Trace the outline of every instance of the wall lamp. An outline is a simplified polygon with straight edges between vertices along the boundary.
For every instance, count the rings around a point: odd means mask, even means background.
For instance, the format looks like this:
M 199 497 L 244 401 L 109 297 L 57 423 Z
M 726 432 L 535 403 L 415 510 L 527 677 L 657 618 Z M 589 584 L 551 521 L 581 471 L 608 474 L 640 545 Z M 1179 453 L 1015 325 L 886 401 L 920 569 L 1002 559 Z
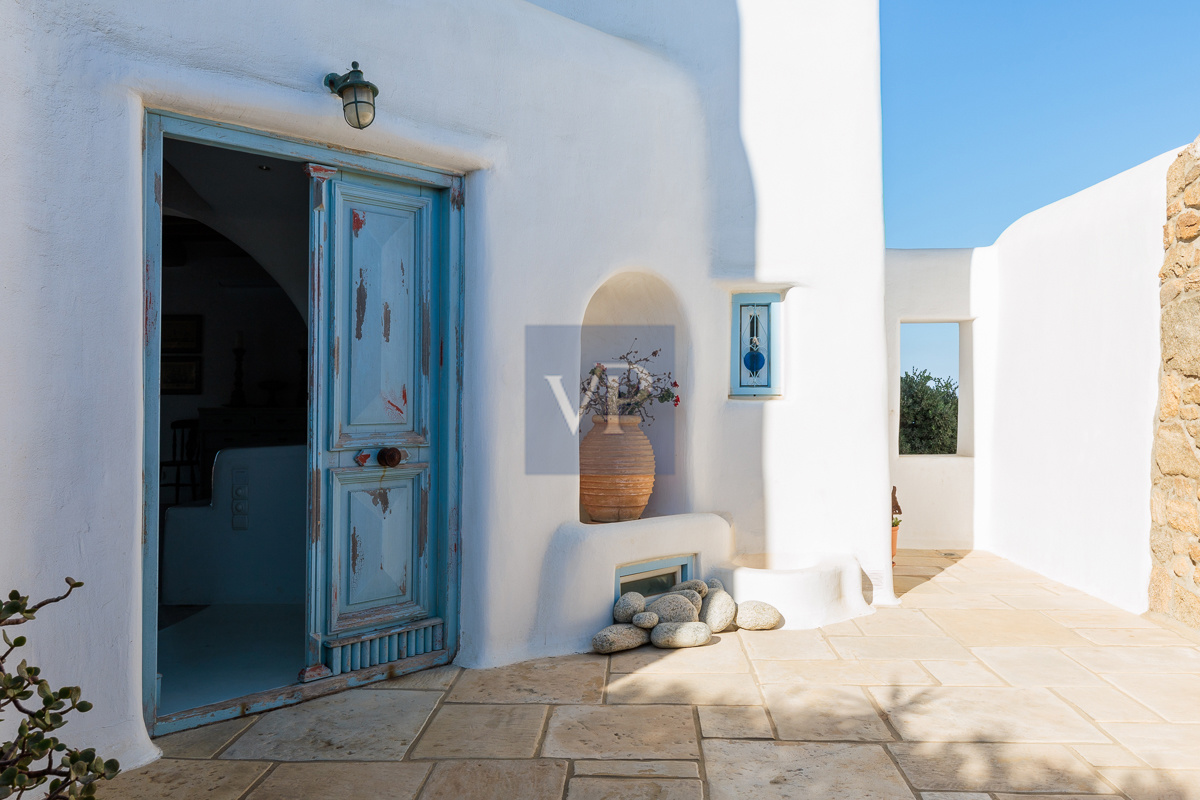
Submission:
M 375 115 L 375 98 L 378 94 L 378 88 L 373 84 L 365 80 L 356 60 L 351 66 L 351 70 L 343 75 L 330 73 L 324 77 L 324 85 L 329 88 L 330 92 L 338 95 L 342 98 L 345 121 L 352 127 L 358 129 L 366 128 L 373 122 Z

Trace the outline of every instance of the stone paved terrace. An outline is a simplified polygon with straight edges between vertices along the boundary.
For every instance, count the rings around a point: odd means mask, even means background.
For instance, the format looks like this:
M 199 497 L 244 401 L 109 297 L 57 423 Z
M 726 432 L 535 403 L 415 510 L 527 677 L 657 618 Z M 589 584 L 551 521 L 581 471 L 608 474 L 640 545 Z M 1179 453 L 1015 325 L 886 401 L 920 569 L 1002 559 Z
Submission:
M 844 798 L 856 800 L 1000 800 L 1099 797 L 1153 800 L 1200 799 L 1200 640 L 1103 603 L 989 554 L 902 551 L 895 571 L 903 606 L 817 631 L 725 632 L 704 648 L 665 652 L 648 647 L 611 656 L 575 655 L 480 671 L 445 667 L 243 720 L 232 721 L 162 738 L 163 760 L 120 777 L 100 795 L 124 799 L 280 800 L 298 798 L 434 798 L 731 800 L 735 798 Z

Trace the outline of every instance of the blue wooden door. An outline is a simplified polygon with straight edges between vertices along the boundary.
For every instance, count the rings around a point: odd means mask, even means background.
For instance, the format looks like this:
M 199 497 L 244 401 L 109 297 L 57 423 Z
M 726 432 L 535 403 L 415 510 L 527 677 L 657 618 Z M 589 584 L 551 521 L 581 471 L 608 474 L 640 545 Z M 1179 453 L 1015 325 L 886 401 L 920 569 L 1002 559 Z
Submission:
M 309 165 L 313 201 L 310 318 L 313 340 L 312 465 L 309 576 L 310 647 L 306 679 L 371 668 L 375 676 L 436 663 L 446 651 L 439 599 L 445 591 L 445 526 L 440 495 L 444 437 L 439 405 L 443 262 L 441 231 L 446 191 Z

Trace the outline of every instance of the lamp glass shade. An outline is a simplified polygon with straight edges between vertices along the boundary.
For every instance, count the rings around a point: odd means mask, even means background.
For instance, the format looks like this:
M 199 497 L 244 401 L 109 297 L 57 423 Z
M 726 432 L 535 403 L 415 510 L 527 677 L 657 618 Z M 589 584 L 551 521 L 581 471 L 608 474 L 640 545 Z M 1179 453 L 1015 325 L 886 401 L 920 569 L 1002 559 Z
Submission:
M 341 95 L 343 102 L 345 120 L 352 127 L 359 129 L 365 128 L 372 123 L 375 115 L 374 93 L 369 85 L 348 85 L 341 90 Z

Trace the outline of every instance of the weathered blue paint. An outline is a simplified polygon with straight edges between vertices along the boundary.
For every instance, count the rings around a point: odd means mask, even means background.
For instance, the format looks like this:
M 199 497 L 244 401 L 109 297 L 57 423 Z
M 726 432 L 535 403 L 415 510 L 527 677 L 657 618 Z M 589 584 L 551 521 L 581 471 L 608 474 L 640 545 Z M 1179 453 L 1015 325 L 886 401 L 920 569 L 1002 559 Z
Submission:
M 143 127 L 143 293 L 143 373 L 144 429 L 142 466 L 143 488 L 142 551 L 143 576 L 142 599 L 142 703 L 143 717 L 151 733 L 156 719 L 158 690 L 157 662 L 159 530 L 160 391 L 161 342 L 159 329 L 162 267 L 161 263 L 163 143 L 162 119 L 156 115 L 147 113 Z
M 783 340 L 780 334 L 782 312 L 780 293 L 737 293 L 732 296 L 731 333 L 730 395 L 736 397 L 767 397 L 783 395 L 782 359 L 777 351 Z M 754 332 L 757 338 L 757 345 L 748 345 L 745 316 L 750 308 L 761 309 L 759 329 Z M 746 378 L 748 369 L 757 373 L 751 381 Z
M 458 647 L 459 525 L 461 501 L 464 270 L 463 246 L 462 176 L 383 157 L 158 111 L 148 111 L 144 136 L 144 228 L 146 310 L 143 556 L 143 711 L 150 733 L 157 735 L 278 707 L 367 682 L 452 661 Z M 306 684 L 160 718 L 157 714 L 157 651 L 159 366 L 158 305 L 161 294 L 161 204 L 163 136 L 305 162 L 312 178 L 311 200 L 310 329 L 314 337 L 334 332 L 326 347 L 310 346 L 310 443 L 308 484 L 309 548 L 306 588 L 308 623 Z M 399 431 L 409 457 L 400 468 L 388 469 L 352 460 L 364 444 L 375 448 L 390 443 L 360 425 L 371 425 L 372 404 L 344 394 L 336 416 L 332 399 L 344 355 L 354 349 L 338 339 L 333 285 L 339 229 L 353 237 L 354 211 L 339 225 L 335 187 L 342 204 L 350 194 L 358 205 L 375 201 L 379 213 L 423 210 L 428 265 L 422 278 L 404 276 L 410 289 L 416 310 L 406 319 L 392 302 L 376 310 L 376 343 L 409 328 L 414 384 L 400 383 L 408 394 L 408 412 L 391 421 L 391 434 Z M 334 572 L 344 578 L 354 555 L 352 538 L 335 536 L 327 511 L 347 508 L 355 491 L 345 490 L 337 506 L 335 483 L 342 489 L 366 483 L 334 476 L 333 468 L 367 470 L 384 481 L 374 487 L 392 492 L 408 480 L 415 515 L 408 531 L 415 551 L 404 593 L 379 595 L 379 584 L 357 586 L 361 603 L 345 602 Z M 377 632 L 409 619 L 414 630 L 370 636 L 356 646 L 359 671 L 328 678 L 333 650 L 344 665 L 343 648 L 328 636 L 335 620 L 340 634 Z M 329 461 L 337 443 L 328 426 L 336 417 L 348 460 L 344 465 Z M 370 555 L 386 570 L 400 563 L 378 542 Z M 373 347 L 377 366 L 393 356 L 396 349 L 371 345 L 359 359 L 368 361 Z M 375 372 L 375 390 L 394 388 L 384 372 Z M 356 308 L 350 307 L 347 329 L 354 333 Z M 369 375 L 359 374 L 358 387 L 370 384 Z M 443 353 L 454 353 L 454 363 L 446 363 Z M 329 557 L 335 546 L 341 562 Z

